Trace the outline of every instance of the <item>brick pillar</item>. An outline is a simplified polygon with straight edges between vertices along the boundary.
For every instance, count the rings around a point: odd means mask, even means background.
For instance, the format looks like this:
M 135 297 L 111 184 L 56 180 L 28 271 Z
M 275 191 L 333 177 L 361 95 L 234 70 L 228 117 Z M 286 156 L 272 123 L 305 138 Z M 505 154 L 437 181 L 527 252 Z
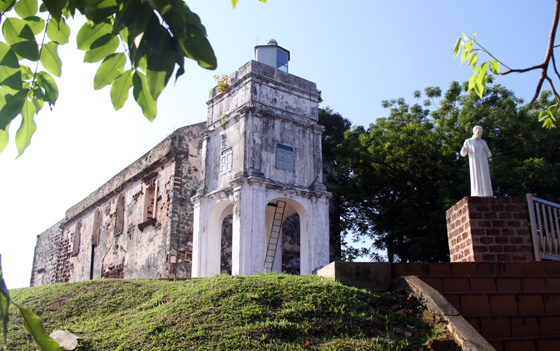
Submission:
M 465 197 L 446 212 L 448 237 L 451 262 L 519 262 L 534 261 L 531 234 L 528 219 L 527 206 L 524 197 Z

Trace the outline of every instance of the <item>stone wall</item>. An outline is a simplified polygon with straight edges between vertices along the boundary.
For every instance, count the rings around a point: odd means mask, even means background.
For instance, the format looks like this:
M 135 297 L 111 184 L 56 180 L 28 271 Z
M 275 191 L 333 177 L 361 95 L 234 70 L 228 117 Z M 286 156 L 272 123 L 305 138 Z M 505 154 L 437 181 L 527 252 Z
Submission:
M 35 286 L 52 284 L 56 282 L 56 277 L 58 254 L 58 239 L 60 232 L 60 225 L 64 222 L 61 220 L 42 233 L 37 236 L 37 241 L 35 249 L 33 264 L 33 268 L 30 281 L 30 286 Z
M 451 262 L 515 262 L 534 261 L 531 234 L 528 219 L 527 205 L 524 197 L 465 197 L 446 212 L 449 245 Z
M 199 186 L 200 178 L 200 134 L 205 126 L 204 122 L 179 129 L 139 159 L 119 173 L 89 196 L 68 210 L 64 219 L 38 237 L 32 273 L 31 286 L 62 282 L 72 282 L 103 278 L 161 278 L 190 277 L 190 262 L 188 257 L 192 252 L 192 204 L 189 200 Z M 120 215 L 119 201 L 124 205 Z
M 205 122 L 188 127 L 179 137 L 178 143 L 185 148 L 183 152 L 175 156 L 175 170 L 172 178 L 173 182 L 170 207 L 168 216 L 171 224 L 168 246 L 169 250 L 167 254 L 168 278 L 191 278 L 193 230 L 193 204 L 191 199 L 196 193 L 201 184 L 202 152 L 202 134 L 205 129 Z

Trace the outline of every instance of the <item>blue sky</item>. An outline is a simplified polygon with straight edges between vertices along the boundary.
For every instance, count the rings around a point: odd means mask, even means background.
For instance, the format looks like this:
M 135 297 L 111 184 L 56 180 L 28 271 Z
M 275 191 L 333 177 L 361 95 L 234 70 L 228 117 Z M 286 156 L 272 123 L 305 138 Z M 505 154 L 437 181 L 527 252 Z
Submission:
M 540 63 L 545 55 L 555 1 L 550 0 L 530 1 L 513 0 L 507 1 L 394 0 L 390 1 L 366 0 L 343 1 L 325 0 L 270 0 L 265 4 L 255 0 L 241 0 L 234 11 L 229 0 L 187 0 L 189 5 L 202 19 L 218 59 L 218 70 L 206 71 L 191 63 L 187 64 L 186 73 L 175 85 L 171 82 L 159 99 L 157 119 L 152 123 L 147 121 L 131 98 L 122 110 L 115 112 L 111 106 L 108 89 L 93 91 L 93 77 L 98 65 L 81 63 L 84 54 L 76 50 L 75 39 L 59 52 L 63 60 L 63 74 L 58 81 L 60 97 L 52 112 L 45 107 L 36 119 L 38 129 L 28 150 L 16 161 L 16 148 L 8 147 L 0 156 L 0 183 L 4 186 L 0 203 L 0 249 L 6 282 L 10 289 L 29 285 L 36 235 L 61 219 L 68 208 L 88 195 L 179 127 L 205 121 L 208 92 L 214 85 L 213 74 L 229 74 L 253 58 L 255 45 L 265 45 L 271 37 L 291 52 L 290 73 L 315 82 L 322 92 L 323 106 L 329 106 L 357 125 L 367 125 L 388 112 L 381 107 L 381 100 L 403 97 L 413 103 L 412 92 L 430 86 L 439 86 L 445 91 L 451 81 L 466 81 L 471 71 L 451 54 L 455 42 L 462 33 L 473 34 L 490 50 L 512 68 L 522 68 Z M 538 78 L 537 73 L 496 78 L 496 82 L 505 85 L 527 100 L 532 97 Z M 18 121 L 11 126 L 13 135 L 18 126 Z M 74 24 L 73 35 L 77 33 L 80 25 Z

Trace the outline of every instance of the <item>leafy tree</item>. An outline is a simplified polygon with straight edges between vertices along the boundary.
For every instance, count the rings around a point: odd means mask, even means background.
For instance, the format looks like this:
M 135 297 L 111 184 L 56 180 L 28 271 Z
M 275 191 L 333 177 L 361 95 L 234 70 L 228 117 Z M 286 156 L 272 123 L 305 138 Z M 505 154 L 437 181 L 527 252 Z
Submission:
M 367 129 L 356 127 L 346 134 L 346 139 L 339 149 L 340 155 L 350 155 L 343 162 L 342 169 L 350 174 L 350 183 L 347 193 L 348 216 L 351 220 L 351 232 L 369 236 L 373 241 L 375 250 L 386 250 L 388 259 L 392 262 L 397 258 L 401 261 L 438 261 L 446 259 L 446 250 L 445 219 L 442 215 L 442 192 L 449 187 L 449 174 L 454 172 L 451 166 L 453 157 L 445 157 L 433 123 L 429 116 L 429 111 L 417 104 L 409 105 L 402 99 L 384 102 L 385 106 L 390 109 L 390 117 L 380 118 Z
M 134 99 L 141 108 L 145 117 L 152 121 L 157 113 L 157 99 L 174 73 L 176 79 L 185 73 L 184 58 L 194 59 L 204 69 L 216 69 L 217 61 L 200 18 L 181 0 L 105 0 L 101 1 L 79 0 L 45 0 L 39 3 L 35 0 L 0 0 L 0 17 L 4 42 L 0 40 L 0 153 L 8 144 L 8 126 L 20 114 L 23 120 L 16 133 L 15 142 L 19 155 L 27 148 L 37 127 L 33 119 L 46 103 L 52 108 L 58 99 L 58 90 L 54 77 L 60 77 L 62 62 L 58 55 L 58 47 L 69 42 L 70 29 L 65 21 L 78 15 L 85 15 L 86 21 L 77 34 L 78 49 L 85 51 L 84 62 L 101 62 L 94 78 L 94 89 L 100 89 L 109 85 L 111 101 L 115 110 L 121 109 L 128 98 L 131 87 Z M 236 6 L 238 0 L 232 0 L 232 7 Z
M 556 0 L 552 24 L 545 57 L 542 63 L 529 67 L 517 69 L 511 68 L 502 61 L 497 58 L 476 40 L 476 33 L 472 38 L 464 34 L 457 41 L 454 48 L 454 56 L 461 54 L 461 63 L 467 61 L 468 66 L 473 68 L 473 73 L 470 78 L 468 87 L 469 91 L 475 91 L 481 98 L 485 90 L 489 75 L 488 71 L 494 74 L 501 75 L 506 75 L 514 73 L 523 73 L 531 71 L 540 70 L 541 75 L 537 84 L 534 95 L 530 102 L 530 106 L 537 101 L 546 80 L 554 96 L 554 103 L 546 105 L 546 108 L 541 110 L 538 116 L 538 120 L 547 128 L 552 128 L 556 126 L 556 120 L 560 112 L 560 96 L 556 87 L 560 78 L 560 74 L 555 63 L 555 51 L 558 46 L 554 44 L 560 19 L 560 0 Z M 479 54 L 484 54 L 492 59 L 488 61 L 479 63 Z M 502 66 L 505 70 L 500 72 Z
M 346 174 L 337 172 L 339 161 L 335 153 L 335 149 L 344 139 L 344 133 L 352 126 L 350 121 L 328 107 L 319 110 L 319 118 L 318 123 L 325 127 L 322 137 L 322 145 L 323 167 L 326 187 L 332 194 L 329 211 L 330 249 L 329 261 L 340 261 L 342 256 L 341 250 L 342 238 L 341 234 L 344 230 L 345 226 L 343 222 L 344 218 L 343 195 L 342 191 L 347 183 L 347 178 Z
M 448 246 L 445 213 L 447 209 L 469 193 L 468 160 L 458 154 L 464 139 L 470 137 L 475 124 L 484 127 L 484 136 L 494 155 L 490 167 L 495 196 L 523 196 L 529 192 L 553 201 L 560 199 L 560 191 L 557 187 L 560 173 L 560 131 L 553 129 L 542 130 L 536 117 L 540 110 L 554 103 L 549 92 L 544 92 L 534 104 L 526 105 L 509 90 L 499 85 L 489 86 L 482 98 L 469 91 L 468 84 L 453 82 L 443 96 L 440 88 L 426 87 L 424 107 L 420 106 L 421 92 L 414 92 L 415 104 L 409 105 L 403 98 L 382 102 L 390 112 L 389 117 L 378 119 L 367 128 L 357 126 L 346 132 L 344 141 L 334 150 L 338 159 L 337 172 L 348 175 L 348 182 L 339 191 L 342 195 L 346 235 L 358 239 L 366 237 L 372 239 L 373 247 L 365 249 L 372 259 L 379 259 L 379 250 L 386 250 L 389 261 L 448 261 Z M 345 251 L 349 258 L 362 253 L 351 248 Z

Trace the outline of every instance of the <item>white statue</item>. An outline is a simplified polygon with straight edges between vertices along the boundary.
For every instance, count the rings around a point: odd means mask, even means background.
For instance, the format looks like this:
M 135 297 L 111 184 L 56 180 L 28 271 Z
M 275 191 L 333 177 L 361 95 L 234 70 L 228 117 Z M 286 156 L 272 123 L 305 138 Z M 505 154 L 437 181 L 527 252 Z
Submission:
M 485 141 L 481 139 L 483 129 L 480 125 L 473 128 L 473 136 L 465 141 L 460 153 L 464 157 L 468 154 L 469 158 L 471 190 L 471 196 L 493 196 L 488 160 L 492 155 Z

